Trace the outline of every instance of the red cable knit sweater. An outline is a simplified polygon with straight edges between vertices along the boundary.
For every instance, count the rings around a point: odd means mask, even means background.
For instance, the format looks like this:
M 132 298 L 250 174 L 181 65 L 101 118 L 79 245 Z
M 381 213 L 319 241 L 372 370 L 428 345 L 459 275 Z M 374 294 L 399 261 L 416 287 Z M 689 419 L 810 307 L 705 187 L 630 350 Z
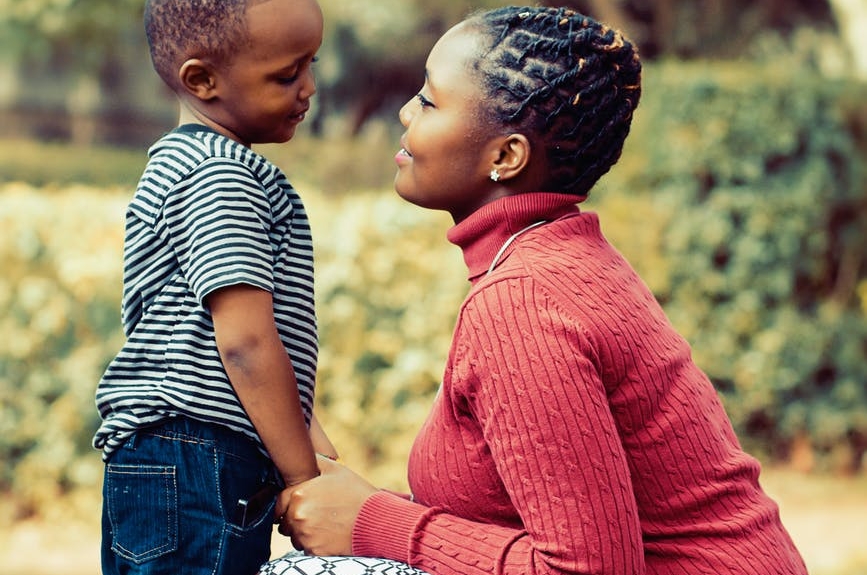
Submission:
M 710 381 L 693 363 L 687 343 L 674 331 L 657 302 L 631 267 L 601 234 L 597 215 L 578 211 L 573 195 L 527 194 L 504 198 L 486 206 L 449 231 L 449 239 L 462 248 L 473 286 L 461 308 L 440 394 L 412 449 L 408 472 L 415 503 L 382 491 L 367 500 L 353 530 L 353 553 L 400 560 L 437 575 L 514 574 L 806 575 L 805 565 L 779 519 L 777 506 L 758 486 L 759 464 L 741 449 Z M 497 251 L 513 233 L 540 219 L 551 222 L 524 232 L 510 245 L 491 276 L 484 276 Z

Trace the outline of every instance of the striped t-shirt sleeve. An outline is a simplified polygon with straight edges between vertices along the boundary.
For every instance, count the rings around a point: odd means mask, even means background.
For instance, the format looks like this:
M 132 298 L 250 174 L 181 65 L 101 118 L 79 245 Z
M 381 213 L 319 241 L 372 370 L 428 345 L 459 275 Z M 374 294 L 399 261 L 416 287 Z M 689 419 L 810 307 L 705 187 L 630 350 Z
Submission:
M 198 166 L 199 177 L 188 179 L 197 185 L 176 188 L 167 198 L 163 214 L 166 231 L 172 238 L 172 242 L 179 265 L 197 299 L 202 303 L 207 295 L 219 288 L 240 284 L 248 284 L 272 292 L 274 288 L 272 273 L 273 260 L 267 228 L 270 217 L 270 208 L 266 193 L 249 168 L 239 163 L 208 161 Z

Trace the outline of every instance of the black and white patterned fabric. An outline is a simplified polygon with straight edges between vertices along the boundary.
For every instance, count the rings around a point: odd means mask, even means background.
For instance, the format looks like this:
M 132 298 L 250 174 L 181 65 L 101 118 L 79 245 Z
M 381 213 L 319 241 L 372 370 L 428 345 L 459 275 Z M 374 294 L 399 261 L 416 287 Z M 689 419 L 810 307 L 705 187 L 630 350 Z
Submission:
M 386 559 L 342 556 L 338 557 L 329 557 L 307 556 L 299 552 L 290 552 L 289 554 L 269 562 L 262 566 L 259 575 L 429 575 L 425 572 L 414 568 L 404 563 L 393 561 Z

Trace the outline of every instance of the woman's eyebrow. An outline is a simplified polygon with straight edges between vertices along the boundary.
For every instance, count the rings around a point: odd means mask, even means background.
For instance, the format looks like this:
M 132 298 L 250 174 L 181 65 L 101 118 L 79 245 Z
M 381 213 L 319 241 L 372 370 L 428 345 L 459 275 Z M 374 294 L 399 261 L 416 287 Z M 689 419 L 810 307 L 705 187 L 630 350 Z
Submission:
M 425 83 L 431 88 L 433 88 L 434 84 L 431 80 L 429 71 L 426 67 L 424 74 Z

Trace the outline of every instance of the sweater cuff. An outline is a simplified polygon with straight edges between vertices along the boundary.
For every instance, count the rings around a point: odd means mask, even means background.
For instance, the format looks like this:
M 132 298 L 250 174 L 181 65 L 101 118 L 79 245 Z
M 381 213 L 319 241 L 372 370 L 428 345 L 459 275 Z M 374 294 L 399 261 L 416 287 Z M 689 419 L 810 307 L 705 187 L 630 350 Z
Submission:
M 381 491 L 370 496 L 363 505 L 355 522 L 352 533 L 352 555 L 365 557 L 381 557 L 409 564 L 409 546 L 416 526 L 429 509 L 392 493 Z

